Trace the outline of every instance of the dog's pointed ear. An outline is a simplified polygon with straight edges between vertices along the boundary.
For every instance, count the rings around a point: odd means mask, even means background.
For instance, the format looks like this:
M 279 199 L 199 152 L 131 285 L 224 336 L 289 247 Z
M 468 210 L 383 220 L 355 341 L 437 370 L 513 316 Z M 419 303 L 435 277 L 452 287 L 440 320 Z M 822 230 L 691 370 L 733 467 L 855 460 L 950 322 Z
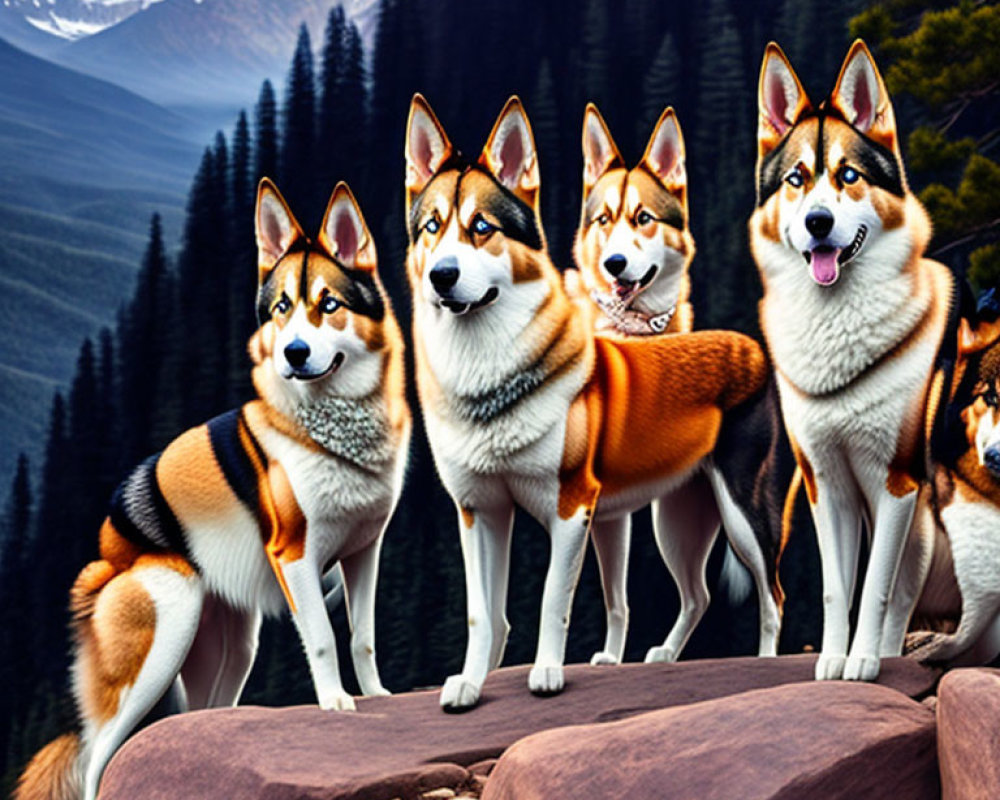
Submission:
M 408 118 L 405 147 L 407 200 L 408 205 L 424 188 L 443 163 L 447 161 L 453 153 L 453 148 L 444 130 L 430 106 L 423 96 L 417 92 L 413 97 Z
M 344 266 L 367 271 L 375 271 L 377 259 L 374 243 L 359 206 L 348 185 L 342 181 L 336 185 L 325 212 L 319 236 L 319 243 Z
M 889 149 L 899 154 L 894 113 L 885 84 L 870 52 L 864 42 L 858 38 L 852 45 L 843 64 L 830 100 L 831 104 L 851 124 L 858 130 Z
M 500 183 L 529 205 L 535 208 L 540 180 L 535 144 L 529 121 L 518 97 L 513 95 L 507 101 L 496 122 L 479 159 L 479 163 L 486 167 Z
M 584 158 L 584 194 L 588 193 L 602 176 L 612 169 L 624 167 L 624 161 L 614 141 L 602 116 L 594 103 L 588 103 L 584 116 L 582 138 L 582 146 Z
M 759 157 L 774 149 L 788 131 L 812 106 L 799 80 L 786 56 L 776 43 L 770 42 L 766 48 L 759 80 L 759 106 L 758 143 Z
M 678 196 L 685 195 L 687 180 L 685 164 L 685 148 L 683 136 L 673 107 L 667 107 L 661 115 L 654 128 L 644 154 L 640 163 L 663 183 L 670 192 Z
M 275 185 L 269 178 L 263 177 L 260 182 L 258 189 L 255 218 L 256 238 L 258 249 L 258 273 L 259 283 L 263 284 L 271 270 L 296 239 L 304 236 L 302 229 Z

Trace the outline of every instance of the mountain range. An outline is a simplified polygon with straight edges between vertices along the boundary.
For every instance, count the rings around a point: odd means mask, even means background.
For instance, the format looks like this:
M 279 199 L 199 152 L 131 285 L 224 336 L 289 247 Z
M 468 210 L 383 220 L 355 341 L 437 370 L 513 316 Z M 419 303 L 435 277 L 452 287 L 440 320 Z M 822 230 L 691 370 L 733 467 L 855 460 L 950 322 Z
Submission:
M 82 339 L 113 323 L 120 305 L 131 293 L 153 212 L 161 213 L 169 242 L 178 241 L 188 186 L 199 159 L 201 144 L 185 119 L 119 87 L 48 62 L 0 41 L 0 320 L 0 337 L 5 343 L 0 352 L 0 486 L 8 485 L 17 451 L 25 450 L 37 466 L 52 393 L 70 378 Z

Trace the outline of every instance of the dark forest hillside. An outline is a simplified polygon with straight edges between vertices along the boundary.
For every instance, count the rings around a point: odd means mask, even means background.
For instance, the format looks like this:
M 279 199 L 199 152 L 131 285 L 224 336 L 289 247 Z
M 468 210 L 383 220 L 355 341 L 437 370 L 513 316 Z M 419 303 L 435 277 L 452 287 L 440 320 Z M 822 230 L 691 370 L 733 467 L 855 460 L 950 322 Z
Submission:
M 520 93 L 535 129 L 541 166 L 543 215 L 554 262 L 567 267 L 579 209 L 581 178 L 580 130 L 586 101 L 596 101 L 627 160 L 637 159 L 663 106 L 674 105 L 686 138 L 693 233 L 699 249 L 692 269 L 696 327 L 728 327 L 755 333 L 760 287 L 746 241 L 746 221 L 753 209 L 757 78 L 766 41 L 780 41 L 815 100 L 831 89 L 850 40 L 849 21 L 868 3 L 815 0 L 710 0 L 701 4 L 641 0 L 538 3 L 534 0 L 382 0 L 374 54 L 366 62 L 357 30 L 334 8 L 324 32 L 302 30 L 284 87 L 263 84 L 257 104 L 206 147 L 189 195 L 180 254 L 169 261 L 159 218 L 154 215 L 136 292 L 112 330 L 82 344 L 74 385 L 54 401 L 40 486 L 30 486 L 28 465 L 21 461 L 0 530 L 0 752 L 9 781 L 31 751 L 73 721 L 67 681 L 66 597 L 77 570 L 96 553 L 98 529 L 112 488 L 128 469 L 185 429 L 249 398 L 249 362 L 243 348 L 253 328 L 256 269 L 252 215 L 256 182 L 272 175 L 309 232 L 315 230 L 335 181 L 345 178 L 355 191 L 376 239 L 381 274 L 406 330 L 411 307 L 404 275 L 403 134 L 411 95 L 419 89 L 431 103 L 458 148 L 477 153 L 507 96 Z M 465 645 L 464 587 L 454 511 L 438 481 L 418 421 L 404 496 L 383 548 L 377 611 L 377 644 L 383 680 L 393 692 L 439 683 L 459 666 Z M 647 513 L 637 515 L 630 576 L 631 626 L 626 658 L 634 661 L 664 637 L 677 611 L 676 593 L 652 541 Z M 519 515 L 513 543 L 510 613 L 513 628 L 505 663 L 524 663 L 532 658 L 548 540 L 537 524 Z M 287 619 L 267 623 L 244 702 L 267 704 L 313 703 L 312 687 L 296 635 Z M 788 600 L 781 650 L 794 653 L 819 643 L 820 617 L 817 558 L 809 524 L 798 525 L 781 569 Z M 754 600 L 733 610 L 720 592 L 685 652 L 686 658 L 756 653 L 757 617 Z M 588 555 L 570 629 L 568 661 L 585 661 L 602 641 L 604 619 L 595 565 Z M 923 21 L 903 1 L 883 6 L 885 17 L 863 19 L 870 43 L 886 66 L 908 56 L 903 39 Z M 967 179 L 958 162 L 910 175 L 919 189 L 933 182 L 972 202 L 988 178 L 995 135 L 979 151 L 987 177 Z M 964 273 L 969 251 L 995 241 L 988 202 L 983 230 L 953 226 L 950 240 L 936 242 L 951 266 Z M 897 104 L 902 134 L 924 124 L 940 132 L 942 111 L 912 90 Z M 993 113 L 970 102 L 961 124 L 971 138 L 989 131 Z M 709 584 L 715 586 L 721 557 L 717 549 L 709 565 Z M 347 645 L 342 611 L 336 618 L 339 644 Z M 996 86 L 984 95 L 995 106 Z

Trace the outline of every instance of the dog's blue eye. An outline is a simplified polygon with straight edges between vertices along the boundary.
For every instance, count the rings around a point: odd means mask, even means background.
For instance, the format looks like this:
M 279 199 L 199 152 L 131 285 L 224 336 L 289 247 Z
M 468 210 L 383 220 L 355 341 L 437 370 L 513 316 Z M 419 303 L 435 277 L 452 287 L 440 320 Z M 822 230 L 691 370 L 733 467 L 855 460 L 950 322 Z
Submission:
M 793 187 L 798 188 L 802 186 L 804 182 L 803 176 L 799 170 L 795 168 L 786 178 L 787 183 Z
M 440 228 L 440 222 L 436 218 L 432 218 L 428 220 L 424 227 L 429 233 L 434 234 L 438 232 Z
M 610 220 L 608 214 L 602 214 L 597 217 L 595 221 L 602 226 L 607 224 Z
M 488 222 L 481 214 L 477 214 L 472 221 L 471 230 L 478 235 L 486 235 L 495 229 L 493 225 Z
M 647 224 L 653 220 L 653 216 L 644 210 L 639 212 L 636 219 L 637 224 L 641 226 Z
M 857 182 L 860 177 L 859 173 L 851 167 L 844 167 L 840 173 L 840 179 L 845 184 L 853 184 Z
M 274 310 L 278 313 L 286 313 L 291 307 L 291 302 L 286 294 L 283 294 L 274 307 Z
M 331 314 L 339 308 L 341 304 L 336 298 L 328 294 L 322 300 L 320 304 L 320 309 L 323 314 Z

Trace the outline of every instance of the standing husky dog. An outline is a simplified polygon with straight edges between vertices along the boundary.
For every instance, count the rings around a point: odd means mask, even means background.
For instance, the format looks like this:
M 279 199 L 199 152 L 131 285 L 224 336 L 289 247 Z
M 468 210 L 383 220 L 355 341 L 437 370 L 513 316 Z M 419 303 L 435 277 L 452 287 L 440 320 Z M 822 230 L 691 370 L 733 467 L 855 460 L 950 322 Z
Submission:
M 321 572 L 336 559 L 341 562 L 353 628 L 351 648 L 358 680 L 365 694 L 384 694 L 374 657 L 373 622 L 377 565 L 383 531 L 399 497 L 410 425 L 404 397 L 402 339 L 377 275 L 375 248 L 350 190 L 342 183 L 334 190 L 316 243 L 306 238 L 276 188 L 266 179 L 260 184 L 256 215 L 259 267 L 258 314 L 263 325 L 250 341 L 258 399 L 187 432 L 135 470 L 118 489 L 100 535 L 101 559 L 84 568 L 71 591 L 76 651 L 72 678 L 83 731 L 57 739 L 33 758 L 20 782 L 18 799 L 78 797 L 95 798 L 104 766 L 126 737 L 163 696 L 176 685 L 183 705 L 191 709 L 236 704 L 254 659 L 261 613 L 277 614 L 287 601 L 303 642 L 321 708 L 351 710 L 355 704 L 341 684 L 333 633 L 323 600 Z
M 690 332 L 693 324 L 688 271 L 696 249 L 689 225 L 684 139 L 673 108 L 666 108 L 654 127 L 641 161 L 628 170 L 597 107 L 591 103 L 585 110 L 582 139 L 584 161 L 582 206 L 574 253 L 582 284 L 598 309 L 596 330 L 601 334 L 642 336 Z M 769 589 L 774 589 L 780 611 L 783 599 L 777 579 L 777 565 L 783 543 L 780 508 L 793 471 L 773 378 L 767 388 L 726 418 L 712 461 L 724 477 L 733 500 L 751 524 L 768 564 Z M 608 569 L 627 564 L 630 541 L 630 515 L 596 521 L 592 529 L 605 594 L 608 633 L 604 649 L 593 656 L 592 664 L 620 662 L 627 623 L 626 577 L 623 569 Z M 700 514 L 720 520 L 708 474 L 695 475 L 666 507 L 654 500 L 657 540 L 671 573 L 696 575 L 699 583 L 678 579 L 682 607 L 697 607 L 707 592 L 700 577 L 706 565 L 680 565 L 672 555 L 672 540 L 678 530 Z M 734 600 L 747 583 L 731 548 L 727 548 L 724 569 Z M 646 660 L 654 661 L 680 652 L 666 645 L 650 649 Z M 761 637 L 760 655 L 774 655 L 769 638 Z M 565 272 L 566 288 L 573 293 L 576 270 Z M 684 595 L 695 588 L 696 596 Z
M 527 682 L 533 692 L 550 693 L 563 689 L 563 663 L 570 608 L 592 519 L 619 518 L 657 498 L 685 521 L 669 540 L 669 558 L 694 605 L 684 606 L 661 656 L 674 659 L 707 603 L 703 574 L 704 560 L 718 528 L 718 517 L 675 492 L 700 470 L 707 468 L 731 542 L 760 585 L 762 646 L 773 651 L 781 618 L 768 581 L 768 565 L 752 529 L 729 498 L 724 482 L 710 463 L 725 412 L 759 391 L 768 376 L 765 356 L 753 339 L 727 331 L 632 339 L 594 337 L 591 309 L 570 299 L 547 254 L 538 212 L 539 170 L 530 126 L 517 97 L 507 101 L 477 162 L 456 153 L 427 103 L 417 94 L 412 103 L 407 132 L 408 273 L 414 297 L 414 334 L 418 387 L 430 444 L 441 479 L 457 506 L 466 577 L 469 636 L 463 672 L 447 679 L 440 700 L 447 709 L 475 705 L 487 672 L 501 663 L 508 629 L 505 616 L 510 538 L 516 503 L 546 526 L 553 546 L 542 599 L 538 650 Z M 603 568 L 625 571 L 625 564 L 607 564 Z
M 756 209 L 749 224 L 753 253 L 765 285 L 760 318 L 776 370 L 785 422 L 805 484 L 817 532 L 823 571 L 824 634 L 815 677 L 872 680 L 878 675 L 880 656 L 898 655 L 914 597 L 893 591 L 899 559 L 914 515 L 923 468 L 924 411 L 929 382 L 948 321 L 954 281 L 946 267 L 922 257 L 931 232 L 926 212 L 906 186 L 892 107 L 883 82 L 866 46 L 858 40 L 850 49 L 830 99 L 814 109 L 782 51 L 773 43 L 767 46 L 760 78 Z M 857 629 L 848 658 L 849 606 L 853 592 L 863 520 L 872 534 L 871 556 L 862 590 Z
M 688 299 L 690 292 L 689 268 L 696 249 L 688 225 L 687 177 L 684 163 L 684 142 L 674 109 L 667 107 L 654 128 L 642 159 L 637 166 L 628 171 L 597 107 L 591 102 L 586 109 L 583 127 L 584 183 L 580 224 L 573 251 L 586 290 L 609 319 L 598 318 L 599 329 L 612 327 L 623 333 L 635 335 L 691 331 L 693 324 L 693 313 Z

